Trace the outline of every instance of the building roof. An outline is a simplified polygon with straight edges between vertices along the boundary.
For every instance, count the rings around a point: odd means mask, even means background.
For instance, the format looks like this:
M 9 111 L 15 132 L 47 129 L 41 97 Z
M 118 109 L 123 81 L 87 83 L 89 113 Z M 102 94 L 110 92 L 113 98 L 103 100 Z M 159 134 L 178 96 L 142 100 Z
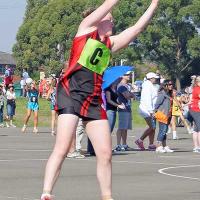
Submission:
M 0 50 L 0 64 L 16 65 L 16 62 L 14 58 L 11 54 L 5 52 L 1 52 Z

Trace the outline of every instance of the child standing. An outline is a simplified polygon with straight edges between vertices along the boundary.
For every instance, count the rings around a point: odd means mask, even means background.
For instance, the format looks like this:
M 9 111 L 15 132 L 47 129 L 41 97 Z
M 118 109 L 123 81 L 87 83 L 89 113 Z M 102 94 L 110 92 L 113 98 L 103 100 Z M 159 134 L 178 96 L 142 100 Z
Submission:
M 25 131 L 27 127 L 28 122 L 32 112 L 34 112 L 34 126 L 33 133 L 38 133 L 38 112 L 39 108 L 38 99 L 39 93 L 37 89 L 36 88 L 35 82 L 33 82 L 30 84 L 31 85 L 26 87 L 28 88 L 27 91 L 28 102 L 27 107 L 27 114 L 25 118 L 25 122 L 22 128 L 22 132 L 26 132 Z

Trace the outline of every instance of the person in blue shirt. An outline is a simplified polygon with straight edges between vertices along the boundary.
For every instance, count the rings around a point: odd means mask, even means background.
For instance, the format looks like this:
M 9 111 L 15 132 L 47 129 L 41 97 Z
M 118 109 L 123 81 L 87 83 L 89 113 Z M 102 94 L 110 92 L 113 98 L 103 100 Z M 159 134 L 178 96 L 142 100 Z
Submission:
M 34 126 L 33 133 L 38 133 L 38 114 L 39 106 L 38 101 L 39 93 L 37 89 L 34 81 L 29 85 L 27 85 L 27 96 L 28 100 L 27 107 L 27 114 L 25 118 L 25 122 L 22 128 L 22 132 L 25 132 L 26 130 L 29 119 L 33 111 L 34 115 Z

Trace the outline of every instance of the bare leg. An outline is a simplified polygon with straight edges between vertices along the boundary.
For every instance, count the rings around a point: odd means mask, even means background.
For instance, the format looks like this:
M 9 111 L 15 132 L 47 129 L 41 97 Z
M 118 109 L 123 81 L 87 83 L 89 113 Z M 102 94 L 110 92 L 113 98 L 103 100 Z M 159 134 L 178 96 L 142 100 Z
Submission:
M 59 175 L 63 161 L 64 161 L 65 157 L 68 152 L 71 145 L 72 139 L 72 135 L 75 134 L 76 129 L 78 122 L 78 117 L 74 115 L 70 114 L 63 114 L 58 117 L 58 125 L 57 130 L 56 141 L 53 152 L 52 153 L 47 163 L 46 168 L 45 174 L 43 191 L 49 193 L 51 193 L 54 185 Z
M 23 124 L 27 125 L 32 112 L 31 110 L 27 109 L 27 114 L 25 118 L 25 123 Z
M 111 200 L 111 189 L 112 185 L 111 181 L 112 177 L 111 173 L 112 169 L 111 161 L 112 157 L 112 146 L 110 129 L 109 124 L 107 120 L 95 120 L 93 121 L 87 122 L 86 127 L 86 132 L 94 147 L 97 159 L 97 176 L 100 186 L 102 197 L 102 199 L 106 199 L 103 197 L 110 197 Z
M 116 134 L 117 138 L 117 145 L 120 145 L 121 143 L 122 135 L 122 131 L 124 130 L 118 129 Z
M 38 111 L 34 111 L 34 128 L 37 128 L 38 126 Z
M 148 135 L 149 137 L 149 144 L 153 144 L 154 142 L 155 130 L 152 126 L 152 121 L 151 117 L 147 117 L 146 119 L 145 117 L 145 120 L 147 124 L 149 127 L 149 129 L 148 127 L 140 138 L 142 140 L 144 140 Z
M 175 130 L 176 132 L 176 116 L 172 116 L 171 123 L 173 133 Z
M 197 133 L 197 139 L 199 149 L 200 147 L 200 132 Z
M 197 132 L 193 132 L 193 142 L 194 148 L 199 148 L 200 142 L 199 144 L 198 139 L 199 137 Z
M 53 110 L 51 112 L 52 119 L 51 117 L 51 128 L 52 132 L 55 131 L 55 126 L 56 116 L 56 112 L 57 111 Z
M 126 145 L 127 143 L 127 130 L 125 129 L 123 130 L 122 131 L 122 145 Z

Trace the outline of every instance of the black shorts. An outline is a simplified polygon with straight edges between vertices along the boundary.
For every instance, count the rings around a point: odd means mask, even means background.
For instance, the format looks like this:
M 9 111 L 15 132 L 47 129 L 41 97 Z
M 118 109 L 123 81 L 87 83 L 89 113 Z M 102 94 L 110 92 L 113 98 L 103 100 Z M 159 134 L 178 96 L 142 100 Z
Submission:
M 83 68 L 73 73 L 72 76 L 67 79 L 62 80 L 58 83 L 57 90 L 57 108 L 58 114 L 73 114 L 78 116 L 84 119 L 94 120 L 103 119 L 107 119 L 106 111 L 102 100 L 102 91 L 101 87 L 102 83 L 102 76 L 95 73 L 85 68 Z

